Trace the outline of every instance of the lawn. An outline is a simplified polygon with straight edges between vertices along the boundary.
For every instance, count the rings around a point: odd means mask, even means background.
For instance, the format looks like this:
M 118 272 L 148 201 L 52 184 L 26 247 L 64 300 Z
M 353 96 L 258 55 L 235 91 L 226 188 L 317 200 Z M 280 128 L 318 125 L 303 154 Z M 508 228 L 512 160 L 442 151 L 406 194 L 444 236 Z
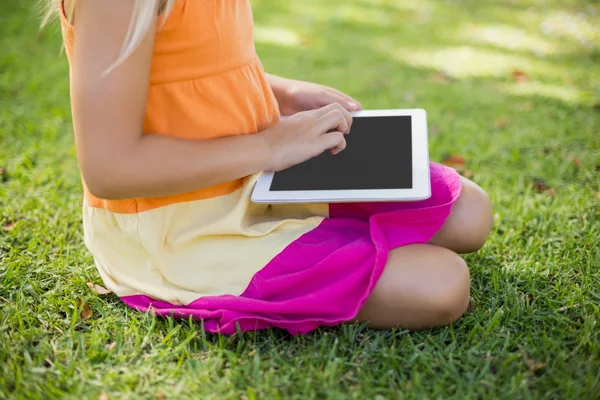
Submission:
M 268 72 L 334 85 L 358 98 L 368 108 L 424 107 L 429 113 L 431 159 L 450 163 L 489 192 L 495 207 L 495 229 L 483 251 L 465 257 L 472 270 L 472 304 L 467 315 L 451 327 L 421 332 L 373 331 L 360 326 L 321 329 L 299 338 L 275 330 L 221 337 L 204 333 L 200 324 L 190 321 L 157 318 L 127 309 L 114 295 L 98 295 L 86 283 L 102 284 L 83 243 L 80 216 L 82 196 L 70 119 L 67 69 L 56 24 L 40 33 L 31 8 L 35 0 L 0 1 L 0 375 L 0 398 L 151 398 L 268 399 L 501 398 L 600 399 L 600 7 L 598 2 L 566 0 L 254 0 L 257 48 Z

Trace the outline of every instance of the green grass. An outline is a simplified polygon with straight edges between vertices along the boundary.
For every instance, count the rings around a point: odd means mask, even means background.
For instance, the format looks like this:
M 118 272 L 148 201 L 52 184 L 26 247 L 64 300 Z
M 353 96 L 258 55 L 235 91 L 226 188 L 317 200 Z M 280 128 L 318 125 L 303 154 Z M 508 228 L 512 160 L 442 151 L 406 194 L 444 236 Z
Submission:
M 357 326 L 322 329 L 303 337 L 292 337 L 278 330 L 221 337 L 204 333 L 199 323 L 150 317 L 125 308 L 114 295 L 98 296 L 85 285 L 87 281 L 102 283 L 82 242 L 80 218 L 81 195 L 70 118 L 66 59 L 61 54 L 56 25 L 40 33 L 30 10 L 33 0 L 0 1 L 0 167 L 5 170 L 0 179 L 0 398 L 229 398 L 233 399 L 292 398 L 382 399 L 387 398 L 504 398 L 595 399 L 600 398 L 600 108 L 600 40 L 600 9 L 598 2 L 565 0 L 302 0 L 254 0 L 258 50 L 269 72 L 329 84 L 353 94 L 368 108 L 423 107 L 429 111 L 432 159 L 440 161 L 448 154 L 461 154 L 466 159 L 465 171 L 491 194 L 495 208 L 496 228 L 484 250 L 465 258 L 472 269 L 472 309 L 453 327 L 416 333 L 401 331 L 373 331 Z M 79 299 L 90 304 L 92 318 L 80 319 Z M 528 81 L 516 82 L 513 71 L 522 70 Z M 543 191 L 539 179 L 553 189 Z

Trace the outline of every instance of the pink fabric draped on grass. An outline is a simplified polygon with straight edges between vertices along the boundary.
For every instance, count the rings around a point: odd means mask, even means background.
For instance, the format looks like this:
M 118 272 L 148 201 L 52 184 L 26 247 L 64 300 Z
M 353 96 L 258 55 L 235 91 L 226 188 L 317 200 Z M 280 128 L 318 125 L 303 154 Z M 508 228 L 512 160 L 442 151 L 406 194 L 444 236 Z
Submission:
M 318 227 L 292 243 L 255 275 L 246 290 L 240 296 L 226 295 L 200 298 L 185 306 L 177 306 L 142 295 L 125 296 L 121 299 L 126 304 L 143 312 L 150 311 L 158 315 L 181 317 L 203 320 L 205 329 L 212 333 L 233 334 L 238 328 L 242 331 L 276 328 L 285 329 L 294 335 L 307 333 L 320 326 L 332 326 L 353 320 L 373 290 L 386 264 L 389 251 L 398 247 L 416 243 L 428 243 L 443 225 L 460 193 L 461 187 L 460 177 L 453 169 L 431 163 L 432 196 L 425 201 L 402 203 L 355 203 L 330 205 L 330 218 L 325 219 Z

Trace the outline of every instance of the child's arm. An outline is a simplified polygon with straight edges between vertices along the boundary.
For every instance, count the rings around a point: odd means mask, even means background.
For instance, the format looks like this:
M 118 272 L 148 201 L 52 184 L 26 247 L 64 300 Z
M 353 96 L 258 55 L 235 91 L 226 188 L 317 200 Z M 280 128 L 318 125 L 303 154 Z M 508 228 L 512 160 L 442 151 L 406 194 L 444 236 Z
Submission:
M 342 106 L 350 112 L 362 109 L 361 104 L 350 96 L 335 89 L 319 84 L 289 79 L 270 74 L 266 74 L 270 86 L 277 100 L 281 113 L 285 115 L 290 115 L 295 113 L 319 108 L 327 105 L 336 103 Z
M 75 39 L 73 52 L 72 85 L 73 116 L 78 157 L 83 177 L 90 191 L 101 198 L 110 199 L 163 196 L 186 192 L 233 180 L 264 170 L 276 170 L 301 162 L 326 150 L 340 151 L 345 145 L 343 135 L 324 134 L 331 129 L 348 132 L 352 117 L 341 109 L 327 108 L 286 121 L 257 135 L 240 136 L 200 141 L 184 140 L 142 133 L 156 23 L 152 27 L 134 53 L 108 75 L 103 75 L 107 68 L 119 57 L 129 25 L 133 0 L 87 0 L 77 2 Z

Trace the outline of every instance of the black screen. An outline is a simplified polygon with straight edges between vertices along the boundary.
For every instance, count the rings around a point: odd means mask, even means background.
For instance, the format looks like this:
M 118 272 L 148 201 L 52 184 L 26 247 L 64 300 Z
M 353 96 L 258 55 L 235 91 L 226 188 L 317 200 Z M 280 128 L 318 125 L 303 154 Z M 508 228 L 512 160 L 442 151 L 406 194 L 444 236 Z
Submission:
M 346 136 L 347 148 L 335 156 L 329 150 L 312 159 L 275 174 L 269 190 L 273 191 L 348 190 L 399 189 L 412 189 L 412 181 L 411 116 L 384 116 L 380 117 L 354 117 L 350 133 Z

